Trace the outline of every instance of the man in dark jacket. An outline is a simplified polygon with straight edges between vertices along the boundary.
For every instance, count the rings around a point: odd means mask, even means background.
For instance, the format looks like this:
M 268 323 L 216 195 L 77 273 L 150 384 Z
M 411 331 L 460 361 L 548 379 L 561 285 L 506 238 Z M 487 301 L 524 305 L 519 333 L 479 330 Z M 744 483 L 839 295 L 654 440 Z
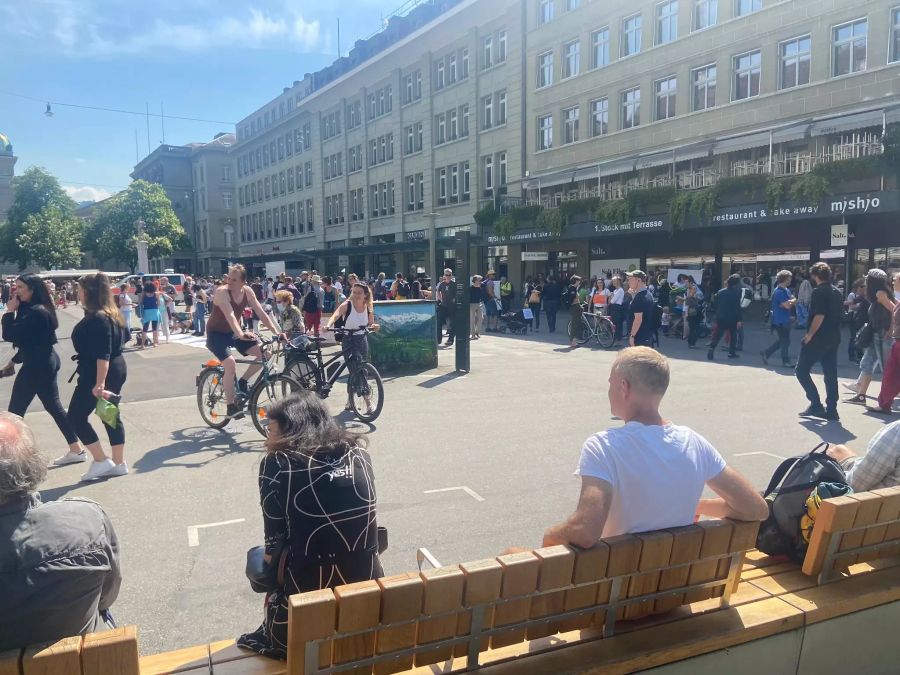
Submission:
M 708 360 L 713 360 L 715 350 L 720 340 L 726 331 L 730 332 L 729 350 L 728 358 L 738 358 L 736 351 L 738 330 L 742 327 L 742 319 L 741 300 L 742 296 L 741 279 L 738 274 L 733 274 L 728 278 L 726 287 L 716 293 L 715 302 L 717 329 L 716 334 L 712 341 L 707 354 Z
M 46 464 L 35 445 L 33 434 L 21 417 L 0 411 L 0 597 L 4 606 L 16 610 L 0 612 L 0 651 L 15 649 L 34 644 L 106 629 L 102 615 L 117 598 L 121 582 L 118 540 L 110 520 L 99 505 L 87 499 L 69 498 L 43 504 L 36 489 L 46 475 Z

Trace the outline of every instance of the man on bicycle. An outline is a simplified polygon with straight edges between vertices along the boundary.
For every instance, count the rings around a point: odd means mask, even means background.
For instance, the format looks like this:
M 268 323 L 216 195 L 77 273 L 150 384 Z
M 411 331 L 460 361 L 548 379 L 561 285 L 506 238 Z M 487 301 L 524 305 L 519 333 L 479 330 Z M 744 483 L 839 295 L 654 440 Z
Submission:
M 236 404 L 235 380 L 236 362 L 230 350 L 234 347 L 241 355 L 262 359 L 262 352 L 254 333 L 242 330 L 240 320 L 244 309 L 249 307 L 256 315 L 272 332 L 274 336 L 280 336 L 280 330 L 271 317 L 262 307 L 254 291 L 246 282 L 246 269 L 241 265 L 237 264 L 230 267 L 225 284 L 217 288 L 214 293 L 212 313 L 207 322 L 207 337 L 206 346 L 221 362 L 224 368 L 224 389 L 227 406 L 227 416 L 231 418 L 240 417 L 243 407 Z M 248 380 L 260 370 L 260 364 L 251 364 L 237 384 L 245 396 L 249 392 Z

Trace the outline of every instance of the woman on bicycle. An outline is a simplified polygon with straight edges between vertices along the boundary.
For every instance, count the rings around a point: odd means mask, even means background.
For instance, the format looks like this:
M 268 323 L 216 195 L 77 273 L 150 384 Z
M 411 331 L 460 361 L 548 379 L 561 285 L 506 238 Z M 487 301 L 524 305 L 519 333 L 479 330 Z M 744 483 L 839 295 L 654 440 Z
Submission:
M 342 303 L 329 319 L 327 326 L 327 330 L 333 330 L 336 322 L 340 319 L 344 320 L 344 328 L 348 330 L 368 327 L 376 332 L 379 327 L 375 320 L 372 291 L 367 286 L 361 283 L 357 283 L 352 287 L 349 299 Z M 352 410 L 350 386 L 356 363 L 353 357 L 357 356 L 364 361 L 368 356 L 368 340 L 365 332 L 344 335 L 341 344 L 343 357 L 350 370 L 348 380 L 348 400 L 344 410 Z

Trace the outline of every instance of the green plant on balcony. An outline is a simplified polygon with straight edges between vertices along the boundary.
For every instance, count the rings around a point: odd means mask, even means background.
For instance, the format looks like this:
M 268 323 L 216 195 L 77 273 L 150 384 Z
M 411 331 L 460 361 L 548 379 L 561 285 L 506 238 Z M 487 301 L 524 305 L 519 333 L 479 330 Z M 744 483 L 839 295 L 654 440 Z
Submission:
M 769 180 L 766 186 L 766 202 L 768 210 L 774 210 L 778 208 L 782 201 L 792 179 L 777 178 Z
M 551 235 L 558 236 L 564 231 L 567 219 L 561 209 L 543 209 L 538 215 L 536 221 L 538 228 L 548 231 Z
M 633 219 L 636 215 L 647 213 L 649 209 L 655 206 L 668 205 L 677 192 L 673 186 L 664 186 L 662 187 L 653 187 L 633 190 L 627 193 L 625 200 L 628 204 L 629 208 L 629 220 Z
M 499 212 L 494 207 L 492 203 L 475 212 L 474 219 L 478 226 L 482 229 L 492 226 L 499 217 Z
M 800 202 L 806 202 L 818 204 L 825 195 L 833 192 L 833 186 L 830 180 L 813 172 L 811 172 L 792 179 L 788 189 L 791 199 Z
M 890 171 L 896 174 L 900 172 L 900 124 L 890 124 L 887 128 L 882 141 L 883 147 L 882 162 L 886 170 Z
M 530 223 L 534 223 L 538 215 L 541 211 L 543 207 L 536 205 L 529 206 L 521 206 L 515 207 L 509 210 L 509 214 L 519 226 Z
M 511 214 L 505 214 L 497 219 L 494 224 L 494 230 L 497 235 L 502 238 L 509 238 L 514 234 L 518 226 L 516 221 Z
M 574 216 L 583 214 L 591 217 L 595 212 L 601 201 L 598 197 L 591 197 L 582 199 L 564 201 L 559 205 L 558 210 L 564 215 L 566 222 L 570 222 Z
M 880 177 L 885 170 L 885 161 L 881 155 L 852 158 L 820 164 L 813 168 L 809 175 L 819 176 L 826 180 L 830 190 L 836 188 L 838 183 L 855 180 Z
M 761 199 L 765 194 L 770 178 L 767 174 L 749 174 L 742 176 L 727 177 L 720 179 L 712 189 L 715 194 L 717 200 L 725 198 L 739 198 L 754 201 Z
M 595 213 L 595 217 L 598 222 L 608 224 L 621 224 L 631 221 L 631 209 L 627 200 L 623 199 L 602 201 L 597 208 Z

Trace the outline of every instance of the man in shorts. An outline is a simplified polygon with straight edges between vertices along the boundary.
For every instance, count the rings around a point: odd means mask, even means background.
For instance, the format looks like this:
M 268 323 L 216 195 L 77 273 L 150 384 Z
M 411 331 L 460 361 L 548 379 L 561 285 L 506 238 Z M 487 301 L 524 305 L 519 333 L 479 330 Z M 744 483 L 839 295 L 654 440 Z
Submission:
M 213 311 L 207 322 L 207 347 L 222 363 L 225 373 L 223 385 L 227 404 L 227 416 L 232 419 L 243 415 L 242 407 L 236 403 L 235 381 L 236 363 L 231 351 L 234 347 L 241 355 L 262 359 L 262 352 L 255 335 L 241 328 L 240 318 L 245 308 L 249 308 L 276 336 L 281 336 L 280 330 L 271 317 L 262 307 L 254 291 L 246 282 L 246 271 L 242 265 L 232 265 L 229 270 L 225 284 L 215 290 L 213 298 Z M 248 380 L 260 370 L 260 364 L 251 364 L 237 384 L 244 396 L 249 392 Z

